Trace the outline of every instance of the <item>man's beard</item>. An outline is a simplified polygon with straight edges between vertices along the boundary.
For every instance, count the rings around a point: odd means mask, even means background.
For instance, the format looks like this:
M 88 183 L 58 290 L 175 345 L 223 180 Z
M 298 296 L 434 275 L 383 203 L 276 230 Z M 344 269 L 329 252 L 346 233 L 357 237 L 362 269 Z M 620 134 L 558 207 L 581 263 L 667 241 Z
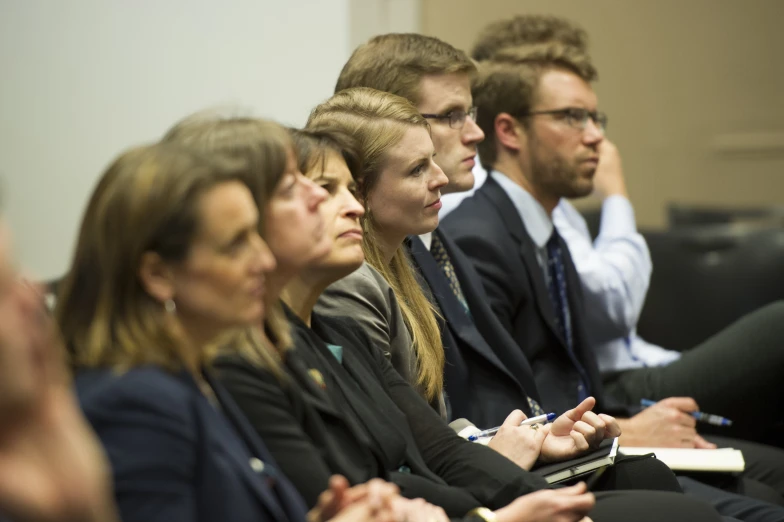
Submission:
M 552 158 L 542 159 L 535 151 L 531 156 L 531 166 L 532 176 L 540 191 L 544 192 L 552 197 L 569 199 L 586 197 L 593 191 L 593 183 L 585 184 L 580 182 L 584 179 L 577 170 L 576 166 L 569 163 L 562 157 L 555 154 Z M 528 150 L 537 151 L 536 143 L 532 143 L 533 147 Z

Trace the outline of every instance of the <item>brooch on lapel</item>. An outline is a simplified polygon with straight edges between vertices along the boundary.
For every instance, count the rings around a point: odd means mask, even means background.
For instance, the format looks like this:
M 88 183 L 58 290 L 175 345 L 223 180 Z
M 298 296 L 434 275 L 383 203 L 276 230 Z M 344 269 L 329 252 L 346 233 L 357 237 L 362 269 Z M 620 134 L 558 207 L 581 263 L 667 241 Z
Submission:
M 326 389 L 326 384 L 322 374 L 319 370 L 315 369 L 309 369 L 308 372 L 315 383 L 322 389 Z

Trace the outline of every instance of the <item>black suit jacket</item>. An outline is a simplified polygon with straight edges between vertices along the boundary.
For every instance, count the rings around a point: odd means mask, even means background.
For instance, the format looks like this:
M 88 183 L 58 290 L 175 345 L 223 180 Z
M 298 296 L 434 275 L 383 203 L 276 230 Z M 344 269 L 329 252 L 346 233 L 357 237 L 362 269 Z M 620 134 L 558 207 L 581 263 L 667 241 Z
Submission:
M 343 473 L 356 483 L 380 476 L 396 483 L 404 496 L 421 497 L 444 508 L 450 516 L 461 516 L 474 507 L 481 505 L 497 508 L 528 492 L 549 487 L 539 476 L 525 471 L 491 449 L 468 442 L 456 435 L 407 381 L 398 374 L 381 351 L 373 347 L 364 331 L 348 318 L 328 318 L 313 314 L 311 330 L 294 316 L 296 348 L 287 354 L 286 371 L 296 386 L 282 385 L 267 372 L 235 358 L 232 364 L 220 363 L 221 377 L 288 476 L 305 495 L 310 483 L 326 484 L 330 473 Z M 326 347 L 326 341 L 343 347 L 343 361 L 339 363 Z
M 546 410 L 560 413 L 575 406 L 578 400 L 579 373 L 555 322 L 555 312 L 550 300 L 543 272 L 537 261 L 535 247 L 514 204 L 498 183 L 490 175 L 486 183 L 470 198 L 463 201 L 460 206 L 446 217 L 441 227 L 470 259 L 480 276 L 491 307 L 503 326 L 512 336 L 532 366 L 543 406 Z M 567 288 L 571 316 L 574 354 L 586 371 L 589 384 L 589 393 L 597 399 L 597 411 L 628 415 L 628 409 L 604 396 L 599 370 L 584 327 L 583 302 L 579 278 L 565 242 L 560 240 L 566 266 Z
M 503 327 L 491 309 L 480 278 L 470 261 L 454 242 L 439 229 L 433 235 L 438 237 L 448 253 L 471 313 L 469 317 L 452 291 L 446 276 L 422 241 L 417 237 L 410 237 L 408 243 L 412 258 L 442 314 L 439 323 L 446 356 L 445 375 L 445 389 L 454 418 L 464 417 L 480 427 L 499 426 L 513 409 L 520 409 L 530 417 L 527 396 L 540 400 L 530 364 L 515 342 Z
M 221 522 L 230 520 L 252 522 L 268 520 L 298 522 L 306 520 L 305 503 L 285 476 L 275 472 L 277 464 L 227 394 L 217 383 L 211 383 L 219 401 L 221 412 L 216 411 L 200 391 L 194 379 L 185 372 L 174 374 L 149 366 L 132 369 L 120 375 L 110 369 L 88 370 L 76 375 L 75 386 L 82 409 L 102 443 L 111 464 L 116 499 L 122 520 L 126 522 L 161 522 L 197 520 Z

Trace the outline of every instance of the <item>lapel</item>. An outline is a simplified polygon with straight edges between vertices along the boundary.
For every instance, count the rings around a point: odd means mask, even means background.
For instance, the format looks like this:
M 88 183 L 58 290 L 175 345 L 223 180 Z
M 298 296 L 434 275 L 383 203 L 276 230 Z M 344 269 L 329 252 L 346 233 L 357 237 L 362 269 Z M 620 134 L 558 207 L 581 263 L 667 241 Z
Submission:
M 363 399 L 359 397 L 355 386 L 360 389 L 359 395 L 364 394 L 373 399 L 373 395 L 363 383 L 368 371 L 353 351 L 350 339 L 346 339 L 341 330 L 330 323 L 340 320 L 323 318 L 314 313 L 311 316 L 311 328 L 300 322 L 300 328 L 306 328 L 314 354 L 320 361 L 320 369 L 326 373 L 325 377 L 330 386 L 336 386 L 342 395 L 349 404 L 342 406 L 356 409 L 360 407 Z M 390 450 L 381 442 L 376 439 L 373 425 L 365 421 L 370 421 L 357 414 L 356 419 L 351 415 L 339 415 L 362 447 L 366 447 L 379 462 L 392 462 Z M 343 346 L 343 356 L 342 363 L 337 361 L 324 345 L 327 339 Z M 374 374 L 369 378 L 379 381 L 383 380 L 383 376 Z M 347 382 L 347 373 L 354 382 L 354 387 Z M 362 349 L 375 349 L 371 346 L 363 346 Z M 372 443 L 371 438 L 376 442 Z
M 314 372 L 320 372 L 320 370 L 313 368 L 308 368 L 306 361 L 302 360 L 297 356 L 291 357 L 290 354 L 287 362 L 287 366 L 295 378 L 298 384 L 304 388 L 303 398 L 309 404 L 323 413 L 336 417 L 342 417 L 342 415 L 336 410 L 330 397 L 325 388 L 318 384 L 314 376 Z M 327 386 L 325 380 L 323 385 Z
M 210 425 L 211 429 L 217 431 L 216 438 L 221 442 L 226 453 L 234 463 L 238 470 L 238 474 L 246 481 L 249 487 L 275 519 L 284 521 L 289 519 L 278 498 L 264 481 L 263 477 L 251 467 L 250 459 L 254 456 L 261 459 L 263 463 L 275 467 L 275 462 L 272 456 L 260 440 L 230 396 L 215 379 L 205 375 L 217 398 L 224 416 L 234 428 L 234 433 L 230 430 L 227 424 L 222 422 L 215 422 Z M 196 392 L 200 393 L 196 384 L 192 377 L 188 374 L 188 379 Z M 212 408 L 207 401 L 199 401 L 207 408 Z M 297 497 L 285 499 L 290 502 L 297 502 Z M 304 512 L 305 506 L 299 498 L 300 506 Z
M 409 243 L 412 256 L 424 277 L 444 316 L 446 326 L 465 344 L 470 347 L 513 380 L 518 381 L 501 362 L 476 327 L 472 318 L 467 316 L 461 304 L 452 291 L 448 279 L 420 238 L 412 235 Z M 451 252 L 442 234 L 437 229 L 433 234 L 438 235 L 451 258 Z M 469 299 L 462 280 L 460 282 L 466 299 Z
M 491 205 L 499 214 L 513 238 L 519 247 L 518 253 L 526 267 L 529 282 L 533 288 L 539 314 L 565 349 L 567 344 L 556 325 L 556 317 L 543 274 L 537 259 L 534 242 L 526 231 L 522 220 L 514 204 L 504 190 L 489 174 L 486 182 L 477 193 L 489 198 Z

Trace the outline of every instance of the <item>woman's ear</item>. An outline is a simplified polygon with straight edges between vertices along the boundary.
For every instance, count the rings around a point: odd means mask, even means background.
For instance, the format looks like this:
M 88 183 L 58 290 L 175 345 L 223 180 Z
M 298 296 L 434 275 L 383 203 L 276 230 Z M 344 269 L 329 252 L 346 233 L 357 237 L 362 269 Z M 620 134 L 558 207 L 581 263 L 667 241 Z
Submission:
M 505 148 L 516 152 L 520 150 L 525 134 L 525 130 L 514 117 L 507 113 L 501 113 L 496 116 L 494 124 L 497 142 Z
M 139 269 L 139 276 L 142 286 L 146 292 L 156 300 L 163 304 L 168 300 L 174 299 L 175 290 L 174 277 L 171 267 L 155 252 L 145 252 L 142 256 Z

